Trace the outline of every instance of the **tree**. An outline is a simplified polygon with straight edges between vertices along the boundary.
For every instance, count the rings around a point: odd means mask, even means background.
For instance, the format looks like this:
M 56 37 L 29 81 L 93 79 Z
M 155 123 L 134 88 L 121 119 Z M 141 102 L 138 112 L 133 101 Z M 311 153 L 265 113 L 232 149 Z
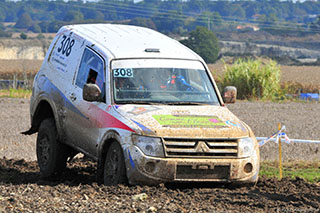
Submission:
M 6 9 L 1 7 L 3 5 L 0 5 L 0 23 L 1 22 L 5 20 L 5 14 L 6 16 L 5 10 Z
M 245 18 L 246 16 L 245 10 L 239 5 L 234 5 L 234 6 L 230 8 L 230 13 L 231 13 L 230 15 L 237 18 Z
M 210 30 L 214 29 L 218 26 L 221 26 L 222 22 L 222 19 L 219 13 L 218 12 L 214 12 L 212 13 L 208 11 L 205 11 L 199 15 L 196 20 L 193 24 L 194 25 L 195 25 L 193 29 L 197 26 L 201 26 L 206 27 Z
M 153 15 L 152 20 L 156 26 L 157 30 L 167 33 L 170 32 L 176 33 L 180 31 L 179 27 L 180 28 L 184 26 L 184 16 L 183 16 L 181 11 L 171 11 L 167 13 L 157 13 L 154 17 Z
M 133 19 L 127 24 L 132 25 L 133 25 L 145 27 L 152 29 L 156 29 L 156 27 L 154 23 L 151 19 L 138 17 Z
M 104 13 L 103 13 L 96 9 L 88 9 L 87 11 L 86 9 L 84 13 L 83 11 L 84 19 L 89 20 L 87 19 L 94 20 L 104 20 Z
M 27 13 L 23 13 L 19 18 L 15 25 L 16 28 L 28 28 L 32 26 L 33 22 L 29 14 Z
M 42 34 L 43 33 L 47 33 L 49 28 L 49 24 L 51 24 L 47 21 L 42 21 L 44 22 L 40 22 L 39 25 L 41 29 Z
M 77 11 L 71 10 L 67 12 L 63 19 L 63 21 L 70 22 L 78 22 L 83 21 L 84 17 L 82 13 L 79 11 Z
M 190 32 L 189 35 L 188 39 L 184 40 L 180 42 L 185 45 L 194 51 L 198 54 L 208 63 L 213 63 L 218 59 L 219 53 L 219 47 L 218 40 L 214 33 L 213 32 L 208 30 L 204 27 L 198 26 L 195 30 Z
M 39 24 L 35 24 L 37 23 L 34 24 L 30 27 L 27 29 L 35 33 L 41 33 L 41 26 L 40 28 Z
M 264 30 L 269 30 L 276 29 L 278 24 L 278 19 L 276 15 L 277 14 L 272 13 L 268 15 L 261 15 L 259 18 L 260 28 Z
M 221 26 L 222 25 L 222 21 L 223 21 L 219 13 L 218 12 L 214 12 L 213 15 L 213 25 L 216 26 Z
M 58 31 L 62 26 L 66 24 L 65 22 L 57 21 L 52 21 L 54 22 L 50 22 L 48 28 L 48 32 L 53 33 Z
M 316 30 L 320 29 L 320 16 L 318 16 L 316 20 L 312 23 L 310 25 L 310 29 L 312 30 Z

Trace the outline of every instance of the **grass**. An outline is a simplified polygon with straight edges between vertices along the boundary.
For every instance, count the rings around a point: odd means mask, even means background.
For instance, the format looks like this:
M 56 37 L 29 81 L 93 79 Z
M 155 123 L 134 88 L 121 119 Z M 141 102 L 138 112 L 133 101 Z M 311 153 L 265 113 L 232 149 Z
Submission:
M 320 162 L 314 162 L 294 161 L 296 162 L 291 162 L 283 163 L 282 166 L 283 170 L 282 171 L 283 177 L 295 178 L 298 177 L 312 183 L 320 183 Z M 279 173 L 278 162 L 263 162 L 262 161 L 259 175 L 261 176 L 265 176 L 269 178 L 279 178 Z
M 32 93 L 32 91 L 31 90 L 21 89 L 4 89 L 0 90 L 0 97 L 18 98 L 30 98 L 30 97 Z

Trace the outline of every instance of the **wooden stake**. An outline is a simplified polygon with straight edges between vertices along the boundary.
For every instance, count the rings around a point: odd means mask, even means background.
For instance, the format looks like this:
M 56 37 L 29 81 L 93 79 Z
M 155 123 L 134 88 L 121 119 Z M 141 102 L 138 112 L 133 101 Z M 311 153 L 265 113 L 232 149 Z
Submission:
M 282 177 L 282 149 L 281 142 L 281 138 L 279 135 L 278 140 L 278 144 L 279 160 L 279 178 L 281 181 Z M 281 123 L 279 123 L 278 126 L 278 130 L 281 130 Z

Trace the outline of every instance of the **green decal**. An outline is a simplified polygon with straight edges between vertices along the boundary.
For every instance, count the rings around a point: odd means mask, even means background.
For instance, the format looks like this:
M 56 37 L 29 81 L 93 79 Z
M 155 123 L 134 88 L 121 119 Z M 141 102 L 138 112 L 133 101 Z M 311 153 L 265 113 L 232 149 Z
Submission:
M 226 126 L 225 122 L 221 121 L 222 120 L 215 116 L 205 116 L 185 115 L 153 115 L 153 118 L 157 120 L 159 124 L 165 127 L 182 128 L 217 128 L 226 127 Z

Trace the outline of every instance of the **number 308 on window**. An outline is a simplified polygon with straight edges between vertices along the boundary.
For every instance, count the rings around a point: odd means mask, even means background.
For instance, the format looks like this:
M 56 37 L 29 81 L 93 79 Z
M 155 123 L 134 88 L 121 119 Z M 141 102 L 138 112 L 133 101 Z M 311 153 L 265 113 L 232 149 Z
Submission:
M 130 68 L 122 68 L 118 69 L 113 69 L 114 78 L 115 77 L 125 77 L 125 78 L 129 77 L 133 77 L 133 70 Z

